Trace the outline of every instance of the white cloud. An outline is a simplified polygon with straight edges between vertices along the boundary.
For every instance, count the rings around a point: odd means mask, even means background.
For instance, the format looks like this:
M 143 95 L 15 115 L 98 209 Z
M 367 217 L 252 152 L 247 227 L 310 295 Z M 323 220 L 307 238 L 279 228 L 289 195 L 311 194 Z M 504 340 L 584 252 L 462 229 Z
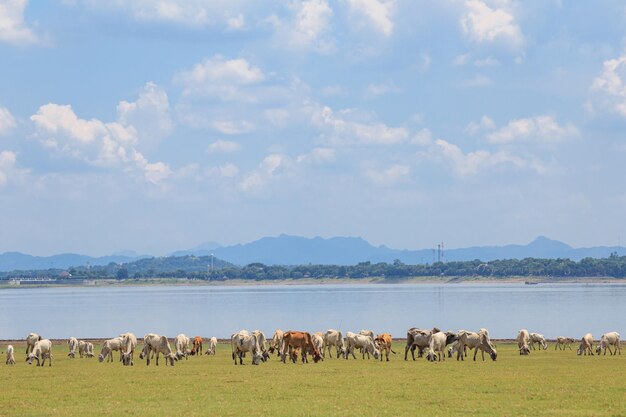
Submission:
M 6 107 L 0 107 L 0 135 L 3 135 L 7 134 L 17 126 L 16 120 L 12 115 Z
M 215 97 L 225 101 L 236 100 L 252 100 L 241 91 L 241 87 L 258 83 L 264 80 L 265 76 L 259 68 L 252 65 L 244 58 L 228 59 L 220 55 L 215 55 L 193 66 L 191 70 L 179 72 L 175 77 L 175 81 L 182 85 L 184 89 L 183 94 L 190 96 L 202 96 Z
M 311 152 L 307 154 L 302 154 L 297 157 L 297 162 L 300 163 L 306 162 L 310 162 L 314 164 L 322 164 L 332 162 L 334 162 L 336 155 L 335 149 L 319 147 L 311 150 Z
M 511 11 L 505 9 L 509 2 L 499 2 L 494 8 L 490 7 L 485 1 L 479 0 L 467 0 L 465 3 L 467 10 L 460 20 L 461 27 L 466 36 L 477 43 L 501 41 L 514 48 L 520 48 L 524 43 L 524 37 L 519 26 L 515 21 L 515 17 Z M 498 5 L 505 6 L 502 8 L 497 8 Z
M 399 127 L 390 127 L 382 123 L 366 123 L 348 120 L 349 112 L 334 113 L 330 107 L 324 107 L 314 111 L 312 115 L 312 123 L 325 132 L 325 138 L 330 144 L 337 145 L 395 145 L 406 141 L 410 135 L 406 128 Z
M 209 145 L 207 150 L 209 154 L 218 153 L 232 153 L 240 150 L 242 146 L 238 143 L 233 141 L 221 140 L 221 139 L 214 142 Z
M 6 185 L 10 177 L 15 170 L 16 162 L 16 153 L 9 151 L 0 151 L 0 187 Z
M 290 47 L 294 49 L 311 48 L 323 53 L 333 52 L 335 48 L 333 39 L 328 36 L 330 21 L 333 15 L 333 11 L 327 0 L 308 0 L 292 4 L 294 15 L 293 21 L 286 23 L 276 19 L 277 32 L 279 37 Z
M 397 164 L 383 170 L 376 170 L 370 169 L 365 172 L 365 174 L 371 181 L 377 185 L 382 186 L 389 186 L 394 185 L 400 182 L 406 178 L 410 173 L 410 167 L 406 165 Z
M 468 61 L 470 57 L 469 54 L 460 54 L 459 56 L 458 54 L 452 62 L 453 66 L 464 66 Z
M 474 135 L 484 130 L 492 130 L 496 128 L 496 124 L 490 117 L 486 116 L 482 116 L 481 120 L 479 122 L 471 121 L 466 128 L 465 132 L 471 134 L 469 135 Z
M 3 42 L 19 46 L 33 44 L 39 42 L 39 38 L 34 34 L 32 30 L 27 27 L 24 21 L 24 10 L 28 2 L 27 0 L 5 0 L 0 3 L 0 42 Z
M 597 97 L 600 102 L 600 108 L 604 108 L 623 117 L 626 117 L 626 54 L 614 59 L 604 61 L 602 73 L 594 79 L 591 88 L 592 92 L 597 93 Z M 587 105 L 591 109 L 597 108 L 591 102 Z
M 554 116 L 548 115 L 543 115 L 534 117 L 521 119 L 512 120 L 505 126 L 488 135 L 487 138 L 491 143 L 508 143 L 524 141 L 536 141 L 545 143 L 558 142 L 573 137 L 578 136 L 579 132 L 575 126 L 569 123 L 563 126 L 559 125 Z
M 238 121 L 219 120 L 212 122 L 212 128 L 223 134 L 228 135 L 238 135 L 252 132 L 255 128 L 255 125 L 253 123 L 246 121 Z
M 464 177 L 478 174 L 481 171 L 498 166 L 510 166 L 518 169 L 529 168 L 542 173 L 542 167 L 534 161 L 514 156 L 507 152 L 499 151 L 494 153 L 484 150 L 479 150 L 465 154 L 458 146 L 441 139 L 435 140 L 436 151 L 448 161 L 457 175 Z
M 393 32 L 394 28 L 394 23 L 392 18 L 396 7 L 396 0 L 347 0 L 352 14 L 361 16 L 367 19 L 374 29 L 386 36 L 390 36 Z
M 234 30 L 241 30 L 244 28 L 245 24 L 245 18 L 243 14 L 240 13 L 236 16 L 234 16 L 227 18 L 227 25 L 229 29 Z
M 413 144 L 425 146 L 430 144 L 432 141 L 432 133 L 429 129 L 425 128 L 423 128 L 415 134 L 411 140 L 412 145 Z

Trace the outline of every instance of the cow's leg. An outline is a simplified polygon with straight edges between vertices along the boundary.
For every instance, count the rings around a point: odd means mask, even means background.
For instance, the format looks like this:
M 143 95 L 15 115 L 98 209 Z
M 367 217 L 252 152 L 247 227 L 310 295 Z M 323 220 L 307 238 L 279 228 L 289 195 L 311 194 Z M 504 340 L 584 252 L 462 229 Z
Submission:
M 407 343 L 407 345 L 405 347 L 405 355 L 404 360 L 407 361 L 408 352 L 411 346 Z

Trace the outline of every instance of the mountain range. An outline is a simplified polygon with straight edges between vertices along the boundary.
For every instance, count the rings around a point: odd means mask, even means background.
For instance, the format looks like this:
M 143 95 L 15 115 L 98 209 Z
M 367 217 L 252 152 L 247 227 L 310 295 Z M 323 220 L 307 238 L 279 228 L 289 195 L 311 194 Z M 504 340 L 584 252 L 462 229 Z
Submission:
M 434 249 L 404 250 L 393 249 L 383 245 L 375 246 L 358 237 L 308 238 L 285 235 L 274 237 L 265 237 L 249 243 L 223 246 L 213 242 L 208 242 L 192 249 L 173 252 L 168 256 L 211 256 L 238 265 L 260 262 L 269 265 L 325 264 L 352 265 L 366 261 L 373 262 L 392 262 L 397 259 L 408 264 L 431 263 L 437 260 L 437 253 Z M 577 260 L 587 257 L 600 258 L 607 257 L 615 251 L 620 255 L 626 253 L 625 247 L 605 247 L 573 248 L 565 243 L 541 236 L 526 245 L 483 246 L 444 250 L 443 261 L 461 261 L 478 259 L 485 261 L 500 259 L 547 258 L 566 258 Z M 62 254 L 44 257 L 27 255 L 19 252 L 7 252 L 0 255 L 0 271 L 27 270 L 55 268 L 64 269 L 72 266 L 93 265 L 106 265 L 110 263 L 126 263 L 150 257 L 149 255 L 137 255 L 131 252 L 121 252 L 110 256 L 94 257 L 76 254 Z

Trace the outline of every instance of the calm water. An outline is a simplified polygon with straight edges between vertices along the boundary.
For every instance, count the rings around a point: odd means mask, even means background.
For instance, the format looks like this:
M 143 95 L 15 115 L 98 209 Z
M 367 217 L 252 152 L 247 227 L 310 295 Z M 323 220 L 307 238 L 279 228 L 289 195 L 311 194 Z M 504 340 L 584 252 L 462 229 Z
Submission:
M 152 287 L 0 289 L 0 339 L 24 338 L 27 333 L 34 331 L 48 338 L 88 337 L 112 337 L 129 330 L 140 336 L 151 331 L 172 337 L 179 334 L 225 337 L 240 329 L 262 329 L 270 338 L 275 328 L 315 331 L 331 328 L 354 332 L 364 328 L 404 337 L 407 328 L 414 326 L 429 328 L 433 326 L 451 330 L 488 328 L 494 338 L 514 338 L 520 328 L 542 333 L 551 338 L 561 335 L 579 337 L 590 330 L 597 339 L 603 332 L 615 330 L 626 336 L 626 285 L 598 284 L 544 284 L 533 286 L 518 284 L 424 284 L 420 285 L 333 285 L 208 287 L 204 286 L 181 287 L 163 286 Z

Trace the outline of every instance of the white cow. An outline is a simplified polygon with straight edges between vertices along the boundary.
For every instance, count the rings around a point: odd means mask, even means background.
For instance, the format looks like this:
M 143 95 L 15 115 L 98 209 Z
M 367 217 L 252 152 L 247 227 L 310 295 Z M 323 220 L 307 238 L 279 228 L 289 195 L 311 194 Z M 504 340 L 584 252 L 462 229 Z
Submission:
M 603 351 L 605 356 L 607 348 L 612 356 L 618 352 L 621 356 L 620 338 L 620 334 L 616 332 L 610 332 L 602 335 L 600 341 L 600 343 L 595 351 L 599 356 Z M 610 346 L 614 346 L 615 351 L 611 351 Z
M 577 350 L 577 355 L 587 355 L 587 352 L 589 355 L 593 355 L 593 337 L 591 333 L 586 333 L 581 340 L 580 346 Z
M 206 352 L 207 355 L 215 355 L 216 353 L 217 342 L 218 342 L 216 337 L 211 337 L 209 340 L 208 344 L 208 348 Z
M 323 352 L 324 346 L 324 342 L 323 333 L 321 332 L 316 332 L 315 334 L 311 335 L 311 339 L 314 347 L 316 349 L 320 352 Z M 323 354 L 322 356 L 322 361 L 323 359 Z
M 438 358 L 439 361 L 445 360 L 445 353 L 444 355 L 446 345 L 447 337 L 446 333 L 440 331 L 435 333 L 431 333 L 429 343 L 429 352 L 426 358 L 430 361 L 434 361 Z
M 535 333 L 530 333 L 530 346 L 533 350 L 535 349 L 535 345 L 536 343 L 540 345 L 545 351 L 548 347 L 545 337 L 541 334 Z
M 68 341 L 69 351 L 68 356 L 72 358 L 75 358 L 76 350 L 78 347 L 78 341 L 75 337 L 71 337 Z
M 365 353 L 372 354 L 376 360 L 380 357 L 380 352 L 376 346 L 373 339 L 369 336 L 358 334 L 351 332 L 347 332 L 346 337 L 346 349 L 345 358 L 346 360 L 351 353 L 354 359 L 357 357 L 354 354 L 354 348 L 362 349 L 362 358 L 365 359 Z
M 261 352 L 263 357 L 263 361 L 265 362 L 270 356 L 267 349 L 267 341 L 265 336 L 264 333 L 259 330 L 253 330 L 252 334 L 253 334 L 257 339 L 258 346 Z
M 178 360 L 183 358 L 188 359 L 188 351 L 190 342 L 190 338 L 184 334 L 180 334 L 175 337 L 174 343 L 176 350 L 176 356 Z
M 334 346 L 336 350 L 336 354 L 337 358 L 345 356 L 346 352 L 343 337 L 341 331 L 330 329 L 323 335 L 324 340 L 324 344 L 322 354 L 323 357 L 327 348 L 329 355 L 332 359 L 331 346 Z
M 150 353 L 156 353 L 156 364 L 158 367 L 159 355 L 163 354 L 167 364 L 174 366 L 174 363 L 177 359 L 176 355 L 173 353 L 166 336 L 162 336 L 151 333 L 144 336 L 144 347 L 140 355 L 140 359 L 146 358 L 146 364 L 150 365 Z
M 571 351 L 571 343 L 573 343 L 576 341 L 572 338 L 562 336 L 558 336 L 556 340 L 555 349 L 556 351 L 558 347 L 559 349 L 564 350 L 567 346 Z
M 113 363 L 113 351 L 117 351 L 120 352 L 120 361 L 122 361 L 123 343 L 123 337 L 117 337 L 112 339 L 106 340 L 103 344 L 100 355 L 98 356 L 98 360 L 102 363 L 105 359 L 109 362 Z
M 30 333 L 26 338 L 26 355 L 28 356 L 30 352 L 32 352 L 33 349 L 35 345 L 38 341 L 42 340 L 42 338 L 39 334 L 35 333 Z
M 86 353 L 87 357 L 94 357 L 94 347 L 93 343 L 89 342 L 87 342 Z
M 6 364 L 8 365 L 12 365 L 16 363 L 15 361 L 14 354 L 14 349 L 12 345 L 8 345 L 7 347 L 6 356 Z
M 276 350 L 278 356 L 280 357 L 281 353 L 280 352 L 282 344 L 284 333 L 281 329 L 276 329 L 271 340 L 269 349 L 269 353 L 274 353 Z
M 137 345 L 137 338 L 133 333 L 128 332 L 119 335 L 122 339 L 122 348 L 121 352 L 122 362 L 124 366 L 134 366 L 133 358 L 134 360 L 134 351 Z
M 94 355 L 91 352 L 91 356 L 89 354 L 89 345 L 93 346 L 91 343 L 83 341 L 78 341 L 78 349 L 79 355 L 82 359 L 85 356 L 90 357 Z
M 490 340 L 488 331 L 481 329 L 478 333 L 460 330 L 458 334 L 457 359 L 464 360 L 464 352 L 465 348 L 475 349 L 473 360 L 476 361 L 476 356 L 478 351 L 481 351 L 483 362 L 484 360 L 484 354 L 486 351 L 494 362 L 497 358 L 497 352 Z
M 48 339 L 37 340 L 32 350 L 29 354 L 26 360 L 31 365 L 33 360 L 37 360 L 37 366 L 42 366 L 45 364 L 45 360 L 48 359 L 49 361 L 49 366 L 51 366 L 51 356 L 52 342 Z
M 422 357 L 425 349 L 429 347 L 429 337 L 434 331 L 435 333 L 441 331 L 437 328 L 434 328 L 431 330 L 422 329 L 418 328 L 410 328 L 407 332 L 407 343 L 405 347 L 405 360 L 407 360 L 408 352 L 410 349 L 412 356 L 413 360 L 415 360 L 415 350 L 418 349 L 418 357 Z
M 531 337 L 529 332 L 525 329 L 524 329 L 519 330 L 519 331 L 516 339 L 518 344 L 519 354 L 522 355 L 529 355 L 530 351 L 529 343 L 531 342 Z
M 257 365 L 264 360 L 259 345 L 257 336 L 248 334 L 250 333 L 245 330 L 240 331 L 240 332 L 232 334 L 231 338 L 232 358 L 236 366 L 238 357 L 239 361 L 239 365 L 243 365 L 243 358 L 245 353 L 250 352 L 252 356 L 252 364 Z

